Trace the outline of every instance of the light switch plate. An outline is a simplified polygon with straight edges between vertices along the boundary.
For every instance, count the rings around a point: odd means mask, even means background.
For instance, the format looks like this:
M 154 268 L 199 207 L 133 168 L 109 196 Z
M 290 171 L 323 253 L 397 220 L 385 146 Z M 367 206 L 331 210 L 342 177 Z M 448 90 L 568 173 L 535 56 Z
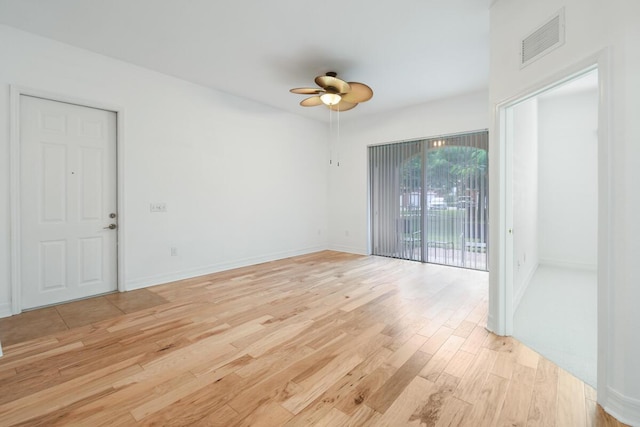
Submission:
M 166 212 L 167 210 L 167 208 L 166 203 L 162 202 L 158 202 L 154 203 L 150 203 L 150 212 Z

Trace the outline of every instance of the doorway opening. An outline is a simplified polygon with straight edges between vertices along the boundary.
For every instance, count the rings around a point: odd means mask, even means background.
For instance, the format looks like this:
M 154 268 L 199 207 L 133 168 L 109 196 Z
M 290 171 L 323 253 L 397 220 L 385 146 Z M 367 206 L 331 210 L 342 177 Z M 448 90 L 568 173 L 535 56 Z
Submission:
M 598 285 L 598 152 L 599 94 L 597 68 L 591 68 L 564 82 L 513 104 L 505 109 L 506 167 L 505 181 L 506 191 L 506 218 L 509 230 L 505 254 L 506 281 L 511 288 L 513 317 L 512 330 L 513 336 L 595 388 L 597 381 L 598 327 L 597 303 Z

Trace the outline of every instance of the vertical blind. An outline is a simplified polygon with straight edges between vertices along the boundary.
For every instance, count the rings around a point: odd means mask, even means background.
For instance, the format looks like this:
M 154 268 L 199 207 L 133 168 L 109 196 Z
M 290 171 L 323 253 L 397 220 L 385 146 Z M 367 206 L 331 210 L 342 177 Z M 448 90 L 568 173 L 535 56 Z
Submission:
M 487 167 L 488 131 L 480 131 L 369 147 L 369 168 L 373 254 L 384 256 L 484 270 L 487 270 L 487 210 L 488 204 Z

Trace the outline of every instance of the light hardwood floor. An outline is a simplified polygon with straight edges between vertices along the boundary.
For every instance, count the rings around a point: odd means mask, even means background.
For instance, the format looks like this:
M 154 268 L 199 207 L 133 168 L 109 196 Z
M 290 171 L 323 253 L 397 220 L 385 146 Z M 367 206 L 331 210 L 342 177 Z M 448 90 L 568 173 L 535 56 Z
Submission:
M 148 289 L 168 302 L 6 347 L 0 362 L 0 425 L 98 425 L 320 426 L 576 426 L 622 426 L 595 404 L 595 391 L 514 339 L 495 336 L 485 330 L 487 307 L 487 273 L 374 257 L 367 257 L 327 251 L 153 287 Z

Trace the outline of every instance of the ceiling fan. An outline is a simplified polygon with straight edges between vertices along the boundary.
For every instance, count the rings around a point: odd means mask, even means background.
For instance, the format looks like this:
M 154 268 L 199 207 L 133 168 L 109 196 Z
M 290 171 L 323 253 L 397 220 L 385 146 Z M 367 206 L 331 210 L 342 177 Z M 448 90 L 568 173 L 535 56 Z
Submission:
M 332 72 L 328 72 L 323 76 L 317 76 L 314 81 L 321 88 L 298 88 L 290 89 L 290 92 L 297 94 L 310 95 L 315 95 L 305 99 L 299 103 L 302 106 L 309 107 L 321 105 L 325 105 L 330 109 L 334 111 L 346 111 L 356 107 L 358 103 L 365 102 L 372 98 L 373 92 L 371 88 L 363 83 L 355 82 L 346 82 L 336 77 L 338 73 Z

